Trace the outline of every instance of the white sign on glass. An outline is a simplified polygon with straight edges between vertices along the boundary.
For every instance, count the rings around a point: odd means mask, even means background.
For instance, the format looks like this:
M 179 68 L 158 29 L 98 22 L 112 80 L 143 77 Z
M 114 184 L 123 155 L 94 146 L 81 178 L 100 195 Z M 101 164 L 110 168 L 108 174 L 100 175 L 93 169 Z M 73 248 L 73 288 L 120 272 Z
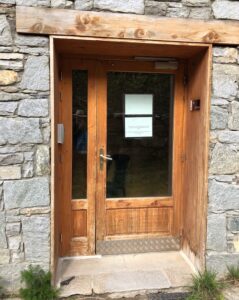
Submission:
M 152 137 L 152 117 L 126 117 L 125 120 L 125 136 L 126 138 L 145 137 Z
M 125 137 L 127 138 L 150 137 L 154 136 L 153 135 L 153 94 L 125 94 Z
M 125 115 L 144 115 L 144 114 L 148 115 L 152 115 L 153 113 L 153 95 L 151 94 L 125 94 Z

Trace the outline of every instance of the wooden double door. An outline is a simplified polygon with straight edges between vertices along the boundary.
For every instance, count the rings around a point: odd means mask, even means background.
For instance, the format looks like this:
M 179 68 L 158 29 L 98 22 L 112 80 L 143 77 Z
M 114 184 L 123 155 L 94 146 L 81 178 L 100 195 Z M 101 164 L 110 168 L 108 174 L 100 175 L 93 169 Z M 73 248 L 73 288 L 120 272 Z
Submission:
M 181 181 L 180 172 L 182 155 L 183 87 L 182 67 L 180 62 L 177 70 L 160 70 L 154 62 L 130 60 L 85 59 L 61 58 L 61 71 L 59 113 L 60 142 L 58 146 L 59 154 L 59 194 L 61 222 L 61 256 L 104 254 L 112 254 L 114 246 L 120 254 L 124 241 L 137 247 L 137 242 L 148 240 L 152 242 L 162 237 L 180 237 L 180 187 Z

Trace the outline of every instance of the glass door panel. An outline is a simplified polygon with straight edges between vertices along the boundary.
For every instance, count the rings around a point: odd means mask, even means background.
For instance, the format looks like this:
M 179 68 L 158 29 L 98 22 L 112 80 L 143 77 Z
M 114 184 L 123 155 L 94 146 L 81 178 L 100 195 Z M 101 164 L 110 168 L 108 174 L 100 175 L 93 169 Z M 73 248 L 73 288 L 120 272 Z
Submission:
M 173 106 L 174 74 L 145 73 L 123 72 L 109 72 L 107 75 L 107 154 L 111 156 L 112 160 L 107 160 L 107 198 L 112 198 L 170 196 L 172 195 L 172 139 L 173 117 Z
M 72 106 L 72 199 L 87 199 L 87 114 L 88 81 L 88 72 L 84 70 L 73 70 L 72 75 L 72 92 L 73 97 Z

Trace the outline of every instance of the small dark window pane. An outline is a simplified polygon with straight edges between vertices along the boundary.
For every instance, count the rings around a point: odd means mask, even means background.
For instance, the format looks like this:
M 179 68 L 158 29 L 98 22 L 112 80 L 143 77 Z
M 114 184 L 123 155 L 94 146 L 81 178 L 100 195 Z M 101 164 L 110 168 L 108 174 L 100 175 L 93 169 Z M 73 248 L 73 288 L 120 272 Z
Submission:
M 72 158 L 72 199 L 87 199 L 87 101 L 88 79 L 88 72 L 80 70 L 74 70 L 72 74 L 73 90 L 73 94 L 72 121 L 72 137 L 73 143 L 72 147 L 73 151 Z

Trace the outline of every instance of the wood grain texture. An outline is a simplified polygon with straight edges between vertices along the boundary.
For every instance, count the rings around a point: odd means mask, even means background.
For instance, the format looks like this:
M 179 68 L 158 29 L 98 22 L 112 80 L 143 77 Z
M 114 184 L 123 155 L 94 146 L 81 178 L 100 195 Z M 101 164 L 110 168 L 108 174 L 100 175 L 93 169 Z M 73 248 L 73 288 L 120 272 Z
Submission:
M 58 261 L 60 254 L 60 207 L 57 202 L 59 198 L 59 190 L 57 187 L 59 170 L 58 167 L 58 150 L 56 138 L 56 125 L 58 121 L 58 108 L 59 90 L 58 67 L 58 63 L 56 50 L 54 44 L 53 37 L 50 40 L 50 66 L 51 88 L 51 271 L 53 275 L 53 280 L 55 283 L 56 277 L 56 272 Z
M 119 209 L 107 210 L 106 219 L 106 231 L 107 235 L 117 235 L 121 234 L 125 235 L 132 234 L 153 233 L 157 233 L 161 232 L 170 233 L 172 224 L 172 208 L 141 208 L 137 209 L 135 208 L 133 209 Z
M 125 40 L 113 38 L 86 37 L 72 36 L 57 36 L 52 36 L 57 52 L 69 58 L 79 58 L 79 56 L 86 59 L 107 60 L 116 59 L 121 60 L 129 60 L 130 58 L 146 56 L 153 57 L 168 57 L 186 59 L 194 56 L 198 54 L 203 50 L 208 47 L 208 44 L 202 43 L 176 42 L 171 42 L 147 40 Z
M 106 209 L 111 209 L 130 208 L 140 208 L 159 207 L 171 207 L 173 206 L 173 202 L 172 198 L 161 198 L 163 199 L 157 198 L 146 198 L 140 199 L 142 198 L 134 199 L 136 198 L 129 199 L 131 198 L 128 198 L 124 199 L 111 199 L 113 200 L 107 199 L 106 202 Z
M 72 237 L 86 237 L 87 235 L 87 211 L 85 210 L 78 210 L 72 212 L 73 226 L 73 232 Z
M 183 169 L 184 179 L 183 200 L 184 198 L 183 209 L 184 213 L 183 222 L 184 233 L 183 248 L 188 255 L 192 257 L 188 250 L 192 252 L 202 268 L 204 267 L 205 261 L 206 230 L 207 202 L 208 163 L 209 135 L 209 111 L 210 97 L 211 47 L 207 51 L 189 61 L 188 66 L 188 79 L 187 98 L 185 104 L 185 136 L 184 140 L 185 146 L 185 160 Z M 200 99 L 201 103 L 201 108 L 197 111 L 190 111 L 190 101 L 193 99 Z
M 100 151 L 102 150 L 105 156 L 107 153 L 107 75 L 106 70 L 104 70 L 101 63 L 97 62 L 95 64 L 97 67 L 96 77 L 97 85 L 97 155 L 98 159 L 97 162 L 96 197 L 96 240 L 103 240 L 106 233 L 105 215 L 106 215 L 105 199 L 106 195 L 106 162 L 104 162 L 102 168 L 100 168 Z
M 61 198 L 60 204 L 61 206 L 61 223 L 60 221 L 62 239 L 61 237 L 61 256 L 69 255 L 71 236 L 72 238 L 72 222 L 69 220 L 72 220 L 71 202 L 72 194 L 72 170 L 71 166 L 72 156 L 72 93 L 72 76 L 71 71 L 68 67 L 67 62 L 61 60 L 61 69 L 63 73 L 63 80 L 59 81 L 60 90 L 62 97 L 61 101 L 58 100 L 59 109 L 58 110 L 58 122 L 64 124 L 64 143 L 58 145 L 59 177 L 58 182 L 59 190 L 59 194 Z
M 183 162 L 182 158 L 184 154 L 183 143 L 183 134 L 184 126 L 183 128 L 184 117 L 185 95 L 185 88 L 183 84 L 184 79 L 185 62 L 181 61 L 175 77 L 174 101 L 173 138 L 173 164 L 172 162 L 173 170 L 173 181 L 172 185 L 173 189 L 174 209 L 173 225 L 173 229 L 172 234 L 175 236 L 181 236 L 182 232 L 182 202 L 183 198 L 182 187 L 183 189 L 182 172 Z
M 75 200 L 71 201 L 72 210 L 84 210 L 82 209 L 87 210 L 88 208 L 88 201 L 86 200 L 79 200 L 73 199 Z
M 187 19 L 162 18 L 150 16 L 140 16 L 128 14 L 117 14 L 97 12 L 86 12 L 74 10 L 18 6 L 16 9 L 16 28 L 18 33 L 29 33 L 49 35 L 63 35 L 101 37 L 140 40 L 173 41 L 215 44 L 230 44 L 239 45 L 239 22 L 235 21 L 207 21 Z

